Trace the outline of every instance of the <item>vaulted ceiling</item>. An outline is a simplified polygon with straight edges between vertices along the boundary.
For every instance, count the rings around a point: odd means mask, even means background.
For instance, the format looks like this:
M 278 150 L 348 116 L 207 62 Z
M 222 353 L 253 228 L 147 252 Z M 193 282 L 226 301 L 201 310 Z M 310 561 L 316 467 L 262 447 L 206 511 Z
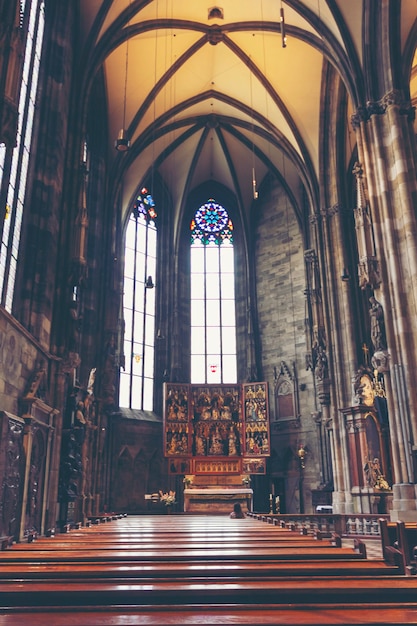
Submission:
M 114 171 L 122 171 L 125 207 L 139 185 L 157 173 L 170 193 L 176 215 L 180 215 L 187 195 L 201 184 L 212 180 L 233 192 L 243 214 L 247 214 L 266 174 L 271 172 L 285 181 L 295 208 L 301 214 L 304 196 L 310 203 L 317 199 L 319 179 L 322 93 L 324 68 L 327 61 L 340 73 L 346 89 L 346 119 L 363 99 L 363 1 L 358 0 L 222 0 L 217 5 L 199 0 L 82 0 L 80 4 L 83 47 L 81 56 L 85 73 L 85 94 L 89 89 L 89 82 L 101 70 L 105 80 L 108 114 L 109 159 L 114 159 Z M 406 51 L 414 28 L 414 46 L 416 37 L 416 0 L 403 0 L 396 5 L 401 9 L 401 49 Z M 121 154 L 114 149 L 114 141 L 123 126 L 131 142 L 129 151 Z M 417 97 L 416 57 L 411 77 L 412 96 Z

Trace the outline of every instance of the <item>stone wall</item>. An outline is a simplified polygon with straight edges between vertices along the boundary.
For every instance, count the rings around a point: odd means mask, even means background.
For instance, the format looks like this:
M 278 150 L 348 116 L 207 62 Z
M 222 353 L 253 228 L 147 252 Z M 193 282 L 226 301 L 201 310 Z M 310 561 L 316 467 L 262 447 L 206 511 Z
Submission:
M 317 478 L 319 474 L 318 445 L 315 425 L 311 415 L 314 410 L 315 389 L 311 372 L 306 370 L 305 356 L 307 351 L 305 325 L 305 292 L 306 287 L 303 254 L 303 242 L 301 232 L 293 210 L 281 187 L 275 182 L 264 189 L 256 206 L 256 248 L 255 253 L 258 318 L 262 369 L 261 378 L 269 382 L 272 451 L 269 464 L 270 480 L 269 491 L 276 478 L 277 483 L 285 486 L 285 493 L 280 493 L 281 502 L 287 513 L 300 511 L 300 478 L 303 484 L 305 513 L 311 509 L 311 490 L 317 487 Z M 277 420 L 274 396 L 274 381 L 280 370 L 282 361 L 296 378 L 296 391 L 299 403 L 299 420 L 283 421 Z M 297 453 L 300 444 L 307 448 L 305 468 L 301 470 Z
M 147 502 L 145 498 L 145 494 L 157 493 L 160 489 L 165 492 L 176 486 L 168 484 L 166 461 L 162 455 L 163 449 L 162 436 L 162 419 L 160 422 L 152 413 L 153 419 L 134 418 L 132 411 L 132 417 L 113 417 L 109 426 L 112 450 L 111 459 L 112 466 L 110 486 L 110 498 L 107 506 L 112 510 L 119 512 L 128 512 L 132 513 L 147 512 Z
M 3 374 L 0 378 L 0 409 L 19 416 L 19 401 L 28 387 L 30 379 L 34 374 L 40 361 L 45 359 L 45 355 L 36 344 L 31 337 L 4 309 L 0 307 L 0 368 Z

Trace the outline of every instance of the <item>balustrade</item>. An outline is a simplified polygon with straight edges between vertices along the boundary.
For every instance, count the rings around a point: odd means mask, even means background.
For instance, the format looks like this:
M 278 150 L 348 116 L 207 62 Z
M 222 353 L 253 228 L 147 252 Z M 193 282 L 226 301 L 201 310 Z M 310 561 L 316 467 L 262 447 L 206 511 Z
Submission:
M 389 515 L 359 514 L 287 514 L 248 513 L 256 517 L 261 515 L 267 522 L 270 518 L 276 525 L 280 525 L 304 532 L 308 534 L 313 534 L 317 531 L 324 533 L 335 533 L 341 536 L 381 536 L 379 519 L 385 519 L 389 520 Z

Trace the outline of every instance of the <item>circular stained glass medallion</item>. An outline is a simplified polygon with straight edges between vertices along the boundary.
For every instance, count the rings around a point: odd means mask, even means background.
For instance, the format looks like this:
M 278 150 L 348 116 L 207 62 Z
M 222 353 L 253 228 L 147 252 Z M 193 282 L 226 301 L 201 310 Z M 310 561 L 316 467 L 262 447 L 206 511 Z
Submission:
M 194 217 L 197 227 L 203 231 L 213 233 L 228 229 L 229 225 L 229 217 L 227 211 L 220 205 L 211 199 L 199 208 L 196 212 Z

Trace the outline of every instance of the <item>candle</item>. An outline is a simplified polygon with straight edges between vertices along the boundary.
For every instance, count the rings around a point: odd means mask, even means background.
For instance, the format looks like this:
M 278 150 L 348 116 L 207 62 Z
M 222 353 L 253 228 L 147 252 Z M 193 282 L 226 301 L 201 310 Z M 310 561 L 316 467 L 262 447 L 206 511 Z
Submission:
M 271 494 L 270 492 L 270 497 L 269 498 L 272 503 L 273 497 L 272 492 Z

